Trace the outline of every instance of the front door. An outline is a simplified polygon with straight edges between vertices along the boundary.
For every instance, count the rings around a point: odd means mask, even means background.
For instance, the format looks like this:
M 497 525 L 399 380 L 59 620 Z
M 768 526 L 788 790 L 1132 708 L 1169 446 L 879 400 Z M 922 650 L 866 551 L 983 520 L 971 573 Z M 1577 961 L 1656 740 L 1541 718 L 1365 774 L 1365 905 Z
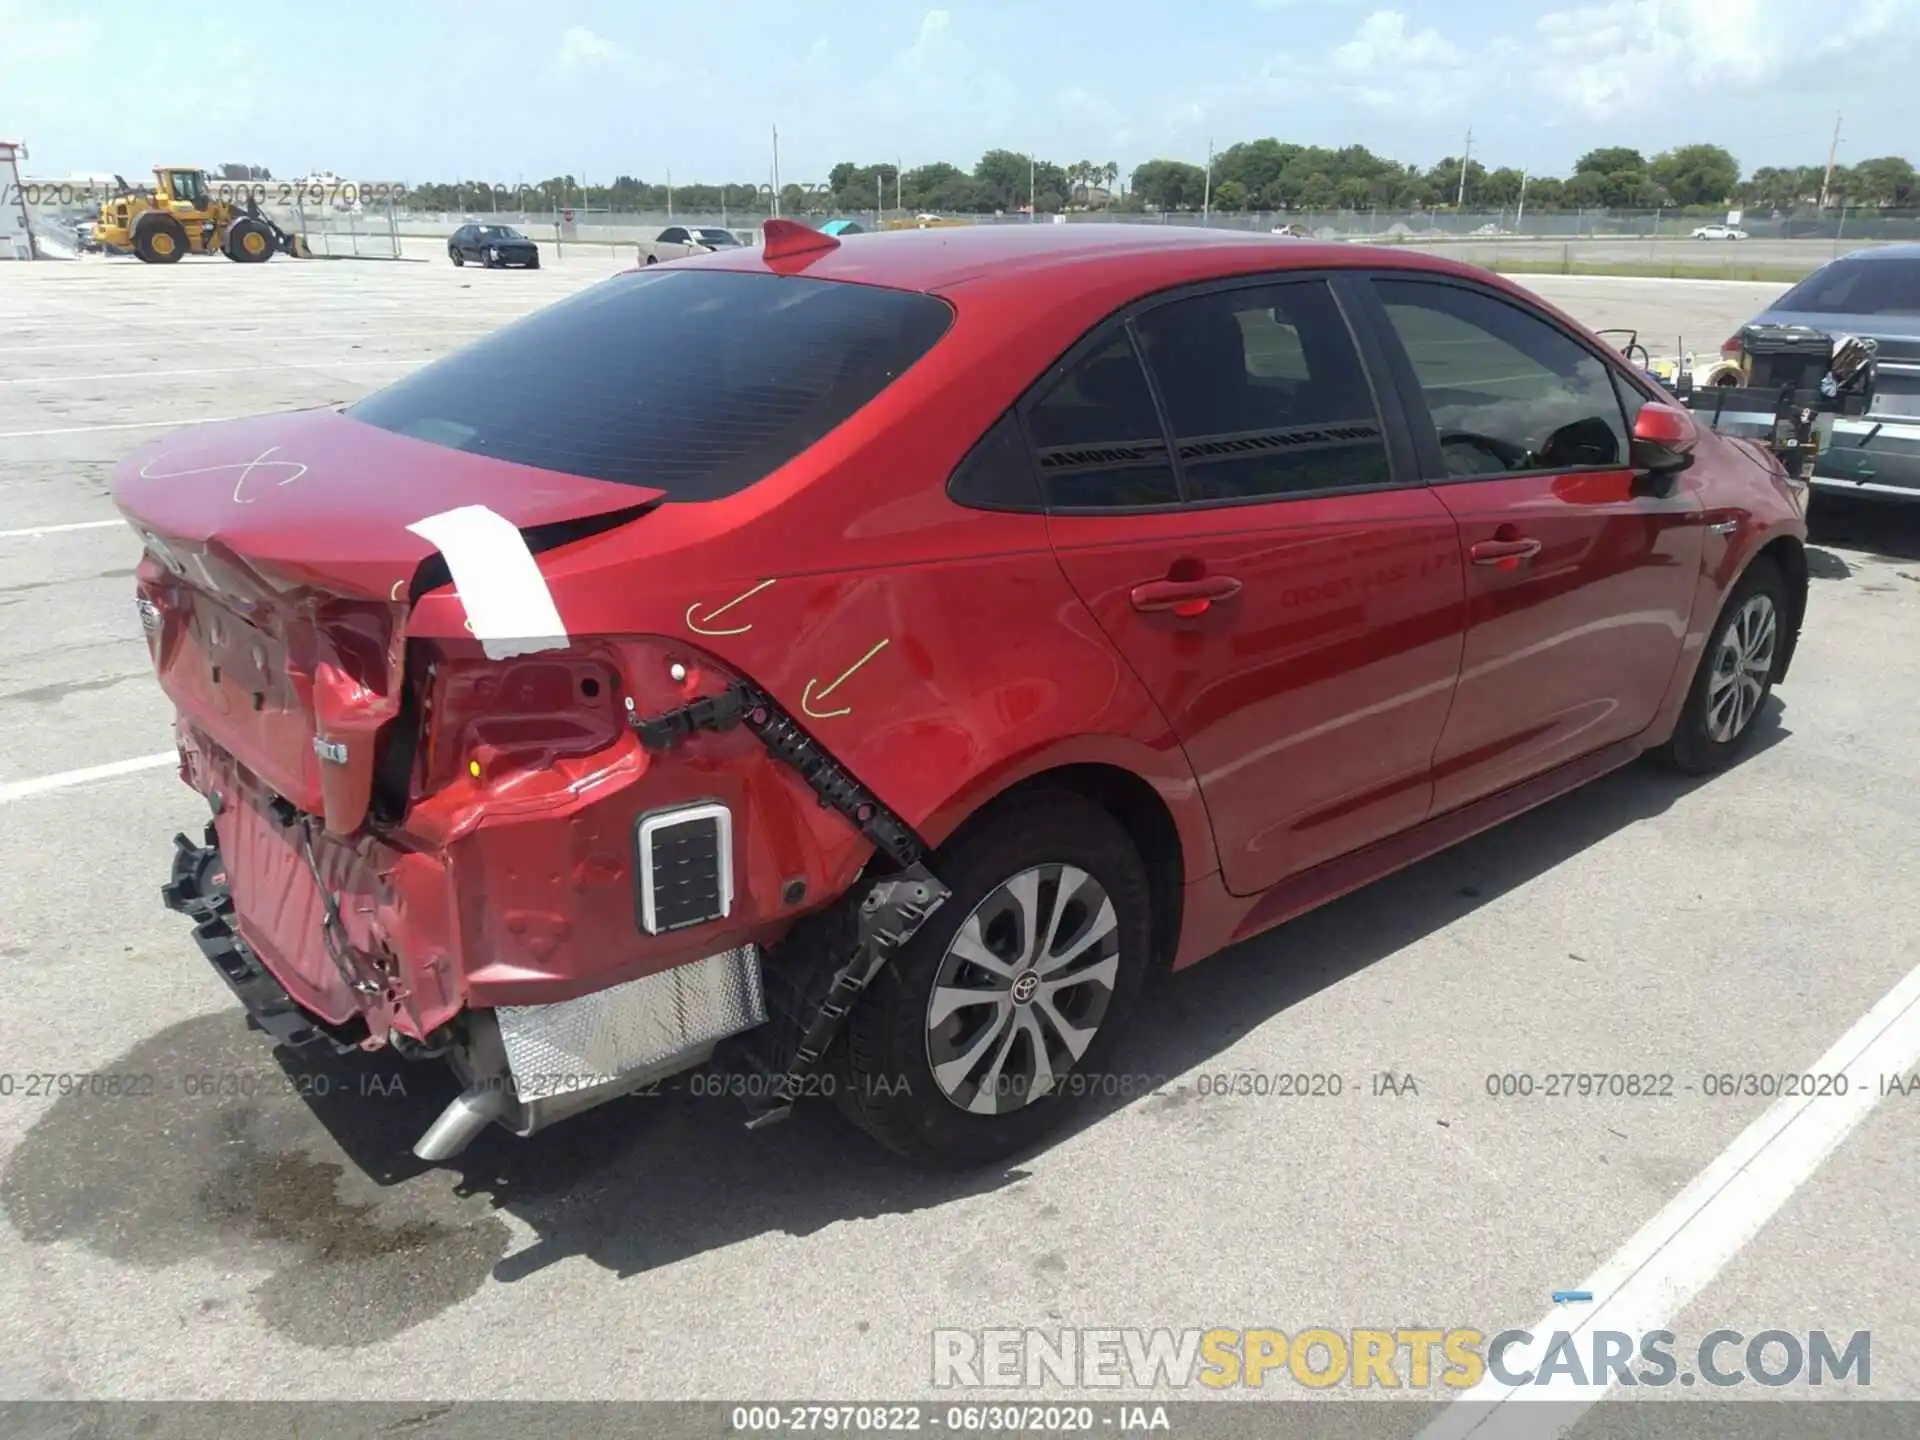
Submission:
M 1446 715 L 1460 659 L 1463 591 L 1456 525 L 1444 505 L 1414 476 L 1408 446 L 1390 437 L 1341 308 L 1327 282 L 1311 278 L 1216 289 L 1159 304 L 1101 334 L 1024 413 L 1048 496 L 1052 542 L 1069 581 L 1159 704 L 1200 780 L 1229 890 L 1250 895 L 1313 865 L 1420 822 L 1430 808 L 1430 759 Z
M 1545 315 L 1470 284 L 1435 279 L 1377 278 L 1374 283 L 1411 424 L 1436 494 L 1458 521 L 1468 598 L 1468 627 L 1459 688 L 1434 758 L 1435 811 L 1450 810 L 1644 730 L 1668 690 L 1688 624 L 1701 561 L 1703 511 L 1686 473 L 1668 495 L 1661 495 L 1630 466 L 1628 412 L 1644 402 L 1607 362 Z

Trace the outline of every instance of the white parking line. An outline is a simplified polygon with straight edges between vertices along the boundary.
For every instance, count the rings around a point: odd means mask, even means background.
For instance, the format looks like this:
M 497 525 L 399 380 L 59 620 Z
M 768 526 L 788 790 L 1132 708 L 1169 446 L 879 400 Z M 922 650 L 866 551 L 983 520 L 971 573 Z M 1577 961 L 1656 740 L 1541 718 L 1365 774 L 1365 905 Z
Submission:
M 169 751 L 55 774 L 22 781 L 0 783 L 0 804 L 97 780 L 103 780 L 175 763 L 179 760 L 176 752 Z
M 1805 1073 L 1846 1076 L 1845 1093 L 1777 1100 L 1679 1194 L 1578 1288 L 1592 1293 L 1594 1304 L 1553 1310 L 1531 1327 L 1532 1342 L 1507 1348 L 1503 1368 L 1511 1376 L 1537 1373 L 1558 1331 L 1570 1334 L 1583 1366 L 1594 1352 L 1587 1336 L 1607 1330 L 1637 1337 L 1666 1327 L 1768 1222 L 1878 1103 L 1883 1076 L 1909 1074 L 1920 1060 L 1920 966 L 1899 981 Z M 1557 1368 L 1543 1383 L 1509 1386 L 1489 1375 L 1455 1400 L 1415 1440 L 1537 1440 L 1564 1435 L 1607 1391 L 1607 1382 L 1580 1384 Z M 1542 1414 L 1524 1402 L 1553 1402 L 1557 1408 Z
M 213 416 L 181 419 L 177 418 L 144 422 L 126 422 L 7 432 L 0 432 L 0 439 L 29 438 L 106 431 L 120 431 L 145 428 L 164 428 L 205 423 L 219 423 L 247 417 L 235 416 L 227 417 Z
M 0 540 L 16 538 L 37 538 L 44 535 L 126 526 L 128 522 L 123 519 L 117 519 L 67 523 L 0 531 Z

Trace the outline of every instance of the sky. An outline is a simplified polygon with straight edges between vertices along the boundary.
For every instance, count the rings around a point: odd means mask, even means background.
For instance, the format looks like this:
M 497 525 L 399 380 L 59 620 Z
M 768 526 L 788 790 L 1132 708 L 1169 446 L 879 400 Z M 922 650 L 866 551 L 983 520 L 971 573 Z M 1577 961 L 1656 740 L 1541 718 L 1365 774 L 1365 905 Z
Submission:
M 1744 165 L 1822 163 L 1841 111 L 1841 162 L 1896 152 L 1920 162 L 1920 111 L 1909 95 L 1920 63 L 1920 0 L 1451 0 L 1022 0 L 814 0 L 463 0 L 190 0 L 179 6 L 111 0 L 0 0 L 0 139 L 27 142 L 31 177 L 146 171 L 155 163 L 264 163 L 278 179 L 324 170 L 363 183 L 633 176 L 649 181 L 765 181 L 777 125 L 783 182 L 822 180 L 836 161 L 971 164 L 992 146 L 1131 168 L 1154 156 L 1204 161 L 1209 146 L 1265 136 L 1328 146 L 1356 143 L 1424 168 L 1466 144 L 1485 164 L 1564 174 L 1586 149 L 1622 143 L 1648 152 L 1699 140 L 1725 144 Z

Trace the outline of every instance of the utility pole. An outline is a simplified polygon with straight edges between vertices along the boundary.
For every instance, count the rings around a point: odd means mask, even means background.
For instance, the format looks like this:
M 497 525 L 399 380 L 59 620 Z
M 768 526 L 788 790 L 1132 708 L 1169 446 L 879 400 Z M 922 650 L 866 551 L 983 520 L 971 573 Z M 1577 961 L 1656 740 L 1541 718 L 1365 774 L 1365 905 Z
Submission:
M 1832 177 L 1836 162 L 1837 148 L 1840 138 L 1842 115 L 1837 113 L 1820 195 L 1819 204 L 1821 211 L 1828 207 Z
M 673 219 L 673 185 L 670 167 L 666 168 L 667 214 L 669 221 Z
M 1213 156 L 1213 141 L 1209 136 L 1206 168 L 1203 186 L 1203 226 L 1208 225 L 1210 221 L 1211 163 Z
M 876 168 L 876 226 L 884 226 L 884 170 Z
M 1037 209 L 1037 161 L 1035 155 L 1030 152 L 1029 160 L 1030 166 L 1030 184 L 1029 217 L 1030 223 L 1036 223 L 1038 214 Z
M 1515 228 L 1517 234 L 1524 216 L 1524 200 L 1528 176 L 1528 172 L 1523 168 L 1516 215 Z
M 896 208 L 904 217 L 903 188 L 903 161 L 897 156 L 896 161 Z
M 778 162 L 778 142 L 777 123 L 772 128 L 772 213 L 774 217 L 779 217 L 780 189 Z
M 1467 133 L 1462 160 L 1459 184 L 1456 201 L 1456 214 L 1464 208 L 1464 196 L 1471 150 L 1472 132 L 1470 128 Z

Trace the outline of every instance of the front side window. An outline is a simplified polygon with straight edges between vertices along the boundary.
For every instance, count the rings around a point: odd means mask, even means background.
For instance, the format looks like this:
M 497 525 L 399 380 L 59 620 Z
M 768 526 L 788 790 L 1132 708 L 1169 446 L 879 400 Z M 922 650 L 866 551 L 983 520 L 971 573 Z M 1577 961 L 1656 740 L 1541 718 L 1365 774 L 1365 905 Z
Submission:
M 1136 329 L 1174 432 L 1187 501 L 1204 503 L 1378 487 L 1392 483 L 1386 441 L 1370 386 L 1339 306 L 1325 281 L 1303 281 L 1214 292 L 1161 305 L 1138 318 Z
M 1179 491 L 1149 386 L 1126 330 L 1118 328 L 1072 365 L 1028 413 L 1027 420 L 1048 505 L 1062 509 L 1107 509 L 1170 504 L 1179 500 Z
M 1517 306 L 1473 290 L 1427 281 L 1375 280 L 1393 332 L 1405 352 L 1430 415 L 1448 478 L 1468 478 L 1533 471 L 1618 466 L 1628 463 L 1627 435 L 1619 399 L 1606 363 L 1553 326 Z

